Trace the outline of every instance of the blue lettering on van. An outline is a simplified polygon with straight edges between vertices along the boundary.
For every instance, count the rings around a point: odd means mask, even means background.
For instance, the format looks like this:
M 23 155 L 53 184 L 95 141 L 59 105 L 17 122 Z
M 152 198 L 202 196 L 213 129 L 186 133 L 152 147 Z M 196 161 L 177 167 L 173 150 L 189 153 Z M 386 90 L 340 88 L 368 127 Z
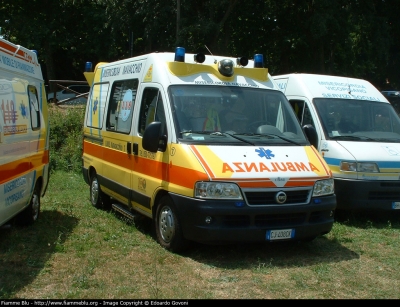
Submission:
M 103 77 L 110 77 L 119 75 L 120 73 L 121 68 L 119 67 L 115 67 L 117 68 L 104 69 L 103 73 Z
M 34 68 L 28 64 L 22 63 L 14 59 L 10 58 L 6 56 L 2 56 L 1 59 L 1 60 L 3 64 L 28 73 L 34 74 Z
M 266 159 L 270 159 L 276 155 L 272 154 L 272 151 L 268 149 L 260 148 L 259 149 L 255 149 L 255 150 L 258 154 L 261 157 L 265 157 Z
M 349 87 L 350 86 L 352 90 L 356 88 L 361 89 L 365 89 L 365 86 L 360 84 L 352 84 L 341 82 L 334 82 L 318 81 L 318 84 L 321 85 L 336 87 L 345 87 L 347 90 Z
M 378 97 L 359 95 L 341 94 L 325 93 L 321 93 L 324 98 L 332 98 L 351 99 L 366 100 L 373 101 L 381 101 Z
M 23 186 L 27 184 L 27 181 L 25 177 L 21 177 L 21 178 L 16 179 L 5 184 L 4 185 L 4 194 L 8 193 L 17 188 Z
M 24 197 L 24 192 L 22 191 L 18 191 L 18 192 L 13 194 L 9 196 L 5 199 L 5 206 L 7 207 L 18 201 Z
M 124 65 L 123 70 L 122 74 L 131 74 L 140 73 L 142 67 L 142 63 L 138 63 L 137 65 L 136 63 L 131 65 L 125 66 Z

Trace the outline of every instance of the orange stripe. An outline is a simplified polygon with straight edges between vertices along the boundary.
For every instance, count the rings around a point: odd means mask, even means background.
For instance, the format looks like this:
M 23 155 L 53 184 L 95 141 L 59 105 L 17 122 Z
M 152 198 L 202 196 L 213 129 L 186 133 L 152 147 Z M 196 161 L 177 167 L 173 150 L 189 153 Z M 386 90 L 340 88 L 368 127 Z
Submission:
M 326 173 L 326 174 L 331 176 L 332 174 L 331 175 L 331 170 L 325 166 L 326 164 L 325 160 L 323 160 L 320 154 L 315 148 L 316 147 L 312 146 L 311 147 L 314 152 L 316 156 L 319 160 L 320 161 L 322 166 L 323 166 Z
M 43 153 L 39 153 L 2 165 L 0 180 L 0 185 L 11 180 L 26 173 L 28 173 L 45 165 L 49 163 L 49 151 L 47 150 Z
M 204 159 L 200 153 L 194 145 L 189 145 L 189 146 L 192 150 L 196 157 L 198 158 L 210 177 L 215 179 L 215 176 L 212 170 L 209 166 L 205 159 Z
M 118 166 L 123 168 L 130 169 L 135 172 L 174 184 L 188 188 L 193 188 L 195 182 L 199 180 L 207 180 L 208 178 L 204 173 L 187 168 L 175 165 L 152 160 L 150 159 L 137 156 L 129 155 L 126 153 L 110 149 L 90 142 L 84 141 L 84 153 L 104 161 Z

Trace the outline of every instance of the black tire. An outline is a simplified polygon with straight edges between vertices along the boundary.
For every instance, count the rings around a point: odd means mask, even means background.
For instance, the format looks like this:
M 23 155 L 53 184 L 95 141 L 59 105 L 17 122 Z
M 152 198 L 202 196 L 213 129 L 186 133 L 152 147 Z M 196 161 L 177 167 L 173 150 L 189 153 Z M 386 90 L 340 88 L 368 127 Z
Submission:
M 18 215 L 16 219 L 16 223 L 21 226 L 25 226 L 33 224 L 34 222 L 38 220 L 40 213 L 40 184 L 36 183 L 28 206 L 20 213 Z
M 184 238 L 180 222 L 178 217 L 176 208 L 172 200 L 169 196 L 163 196 L 157 206 L 156 213 L 155 221 L 154 223 L 155 231 L 158 243 L 164 248 L 170 251 L 175 253 L 180 252 L 187 249 L 189 242 Z
M 105 210 L 110 208 L 111 207 L 110 202 L 110 197 L 102 192 L 100 185 L 98 181 L 96 173 L 93 173 L 90 178 L 90 201 L 92 205 L 96 208 Z

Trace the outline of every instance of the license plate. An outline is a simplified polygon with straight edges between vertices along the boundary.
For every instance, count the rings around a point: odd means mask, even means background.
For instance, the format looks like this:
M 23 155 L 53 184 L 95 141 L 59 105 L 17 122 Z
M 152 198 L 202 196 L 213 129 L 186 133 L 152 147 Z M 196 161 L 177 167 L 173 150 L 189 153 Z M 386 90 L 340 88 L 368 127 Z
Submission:
M 393 202 L 392 205 L 392 209 L 397 210 L 399 210 L 400 208 L 400 202 Z
M 266 240 L 270 241 L 279 240 L 290 239 L 294 238 L 295 233 L 295 229 L 281 229 L 279 230 L 271 230 L 267 231 L 266 236 Z

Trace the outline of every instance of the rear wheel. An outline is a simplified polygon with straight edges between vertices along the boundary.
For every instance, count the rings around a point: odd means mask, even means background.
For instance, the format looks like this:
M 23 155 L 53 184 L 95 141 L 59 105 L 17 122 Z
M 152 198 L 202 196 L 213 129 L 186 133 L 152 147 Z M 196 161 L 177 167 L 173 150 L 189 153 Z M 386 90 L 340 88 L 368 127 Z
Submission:
M 17 217 L 16 222 L 20 225 L 30 225 L 34 223 L 39 217 L 40 211 L 40 185 L 36 182 L 29 204 Z
M 102 192 L 100 185 L 98 181 L 97 174 L 93 173 L 91 177 L 90 188 L 90 199 L 91 203 L 95 208 L 102 209 L 109 209 L 110 207 L 110 197 Z
M 175 205 L 172 200 L 169 196 L 165 196 L 160 199 L 157 207 L 156 214 L 155 223 L 154 223 L 157 240 L 162 247 L 173 252 L 178 252 L 182 251 L 188 247 L 188 241 L 184 237 L 179 219 L 177 215 L 177 211 Z

